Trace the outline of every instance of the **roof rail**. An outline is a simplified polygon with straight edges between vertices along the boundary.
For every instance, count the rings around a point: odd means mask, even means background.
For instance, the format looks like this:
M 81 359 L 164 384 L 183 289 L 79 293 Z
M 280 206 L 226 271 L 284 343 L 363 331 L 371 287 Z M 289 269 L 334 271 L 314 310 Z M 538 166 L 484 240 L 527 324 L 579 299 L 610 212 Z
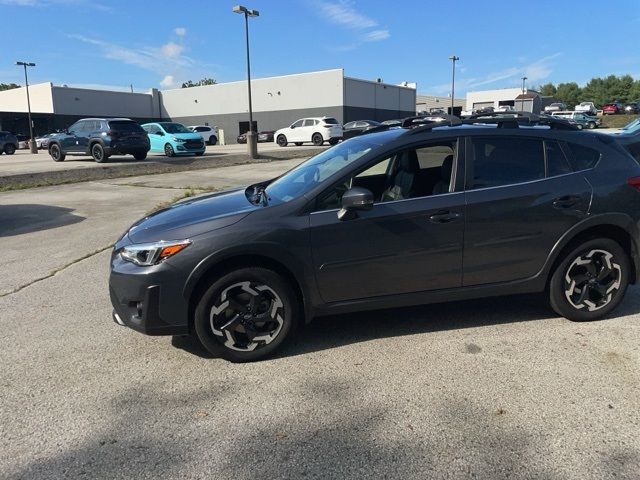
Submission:
M 555 129 L 574 130 L 578 130 L 578 128 L 570 123 L 565 119 L 561 117 L 552 117 L 551 115 L 537 114 L 530 112 L 513 111 L 515 112 L 496 112 L 475 114 L 461 121 L 465 124 L 475 124 L 479 123 L 492 124 L 497 123 L 499 127 L 508 128 L 519 128 L 520 124 L 525 122 L 531 125 L 547 125 L 551 128 Z
M 360 136 L 372 133 L 380 132 L 381 131 L 385 131 L 391 128 L 396 126 L 394 125 L 381 124 L 370 128 L 366 129 L 360 133 Z
M 426 125 L 434 123 L 438 124 L 434 126 L 446 126 L 447 124 L 450 126 L 456 126 L 461 124 L 460 118 L 456 116 L 447 114 L 431 114 L 427 115 L 415 116 L 404 118 L 402 121 L 402 128 L 408 128 Z M 440 120 L 434 120 L 436 119 L 442 119 Z

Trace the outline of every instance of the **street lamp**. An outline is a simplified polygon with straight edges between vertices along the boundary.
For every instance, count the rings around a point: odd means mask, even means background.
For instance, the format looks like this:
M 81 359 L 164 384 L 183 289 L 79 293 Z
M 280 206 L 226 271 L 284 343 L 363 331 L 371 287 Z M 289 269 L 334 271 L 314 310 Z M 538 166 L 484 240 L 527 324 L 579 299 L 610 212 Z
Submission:
M 27 73 L 27 67 L 35 67 L 37 64 L 28 62 L 19 61 L 15 63 L 18 66 L 24 66 L 25 82 L 27 99 L 28 113 L 28 117 L 30 137 L 29 144 L 31 153 L 38 154 L 36 143 L 33 137 L 33 126 L 31 116 L 30 102 L 29 91 L 29 87 Z
M 456 61 L 460 60 L 460 58 L 454 55 L 453 55 L 448 58 L 452 61 L 452 78 L 451 99 L 451 109 L 450 114 L 453 115 L 454 113 L 454 104 L 455 82 L 455 65 Z
M 521 111 L 524 111 L 524 103 L 525 85 L 525 81 L 529 78 L 525 76 L 523 76 L 522 79 L 522 88 Z
M 233 6 L 233 12 L 244 15 L 245 19 L 246 48 L 247 70 L 248 93 L 249 111 L 249 129 L 246 136 L 249 156 L 253 159 L 258 158 L 257 147 L 257 136 L 253 129 L 252 101 L 251 92 L 250 58 L 249 53 L 249 36 L 248 17 L 255 17 L 259 16 L 259 12 L 257 10 L 249 9 L 240 5 Z

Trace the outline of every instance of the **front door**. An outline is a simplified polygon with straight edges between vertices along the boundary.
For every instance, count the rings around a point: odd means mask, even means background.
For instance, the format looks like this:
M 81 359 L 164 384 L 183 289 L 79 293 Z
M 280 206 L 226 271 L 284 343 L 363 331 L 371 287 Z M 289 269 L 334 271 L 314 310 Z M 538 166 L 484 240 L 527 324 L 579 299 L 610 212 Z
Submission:
M 78 121 L 68 128 L 68 133 L 65 134 L 62 140 L 62 147 L 65 152 L 72 152 L 76 153 L 84 150 L 81 150 L 80 142 L 81 130 L 83 129 L 85 121 Z
M 467 139 L 467 163 L 466 220 L 463 285 L 469 286 L 519 280 L 536 275 L 542 268 L 550 252 L 563 233 L 586 216 L 591 200 L 591 187 L 580 172 L 574 172 L 560 144 L 554 140 L 547 140 L 531 137 L 486 136 Z
M 459 287 L 462 280 L 462 252 L 464 221 L 464 192 L 455 190 L 451 175 L 453 159 L 456 155 L 457 140 L 401 151 L 370 166 L 360 173 L 329 189 L 318 197 L 316 211 L 310 214 L 311 239 L 316 277 L 322 298 L 327 302 L 338 302 L 363 298 Z M 342 193 L 353 185 L 370 189 L 378 200 L 371 211 L 359 211 L 356 218 L 340 221 L 336 215 Z M 447 185 L 439 188 L 435 185 Z

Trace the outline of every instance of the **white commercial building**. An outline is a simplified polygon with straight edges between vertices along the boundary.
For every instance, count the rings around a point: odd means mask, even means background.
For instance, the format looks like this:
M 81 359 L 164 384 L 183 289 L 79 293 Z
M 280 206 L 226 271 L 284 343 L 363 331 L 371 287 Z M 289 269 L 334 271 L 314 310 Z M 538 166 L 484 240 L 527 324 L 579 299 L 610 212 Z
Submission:
M 45 83 L 30 86 L 31 106 L 36 134 L 41 134 L 68 126 L 81 117 L 128 117 L 141 122 L 156 120 L 171 120 L 190 125 L 201 124 L 215 125 L 224 130 L 227 142 L 234 142 L 237 135 L 249 129 L 247 81 L 240 81 L 203 86 L 160 91 L 153 89 L 146 93 L 136 93 L 72 88 Z M 276 77 L 251 79 L 253 116 L 258 131 L 273 130 L 289 125 L 299 118 L 317 116 L 331 116 L 343 123 L 359 119 L 384 120 L 414 115 L 416 103 L 416 92 L 414 88 L 346 77 L 342 69 L 329 70 Z M 26 94 L 24 87 L 0 92 L 0 130 L 9 130 L 18 133 L 28 133 Z
M 540 113 L 545 103 L 546 97 L 542 97 L 537 91 L 530 89 L 525 89 L 523 94 L 522 88 L 505 88 L 501 89 L 478 91 L 467 92 L 466 99 L 466 109 L 470 111 L 490 107 L 496 109 L 501 106 L 510 106 L 519 111 L 524 111 L 536 113 Z

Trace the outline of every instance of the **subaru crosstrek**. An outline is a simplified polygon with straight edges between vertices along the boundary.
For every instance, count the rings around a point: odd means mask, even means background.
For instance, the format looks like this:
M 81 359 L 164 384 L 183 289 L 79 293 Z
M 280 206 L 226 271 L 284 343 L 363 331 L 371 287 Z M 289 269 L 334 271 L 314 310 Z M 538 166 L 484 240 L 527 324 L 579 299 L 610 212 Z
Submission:
M 116 242 L 111 259 L 110 292 L 116 322 L 148 334 L 194 335 L 208 350 L 233 361 L 257 360 L 273 353 L 294 335 L 297 327 L 315 317 L 330 314 L 511 294 L 545 292 L 555 313 L 576 321 L 594 320 L 610 313 L 622 300 L 628 284 L 637 282 L 640 210 L 640 165 L 614 137 L 575 129 L 564 120 L 522 114 L 523 118 L 489 114 L 489 118 L 451 119 L 438 123 L 407 118 L 402 127 L 381 126 L 318 154 L 277 178 L 242 188 L 187 199 L 139 220 Z
M 144 160 L 150 148 L 150 144 L 145 131 L 135 122 L 126 118 L 89 118 L 79 120 L 63 132 L 53 135 L 49 140 L 48 152 L 55 162 L 64 161 L 66 155 L 90 155 L 96 162 L 101 163 L 107 160 L 111 155 L 118 154 L 124 155 L 129 154 L 133 155 L 136 160 Z
M 171 122 L 158 122 L 141 125 L 148 135 L 151 147 L 150 151 L 154 153 L 162 152 L 169 157 L 186 154 L 204 155 L 205 149 L 205 144 L 200 134 L 187 129 L 186 127 L 179 123 Z

